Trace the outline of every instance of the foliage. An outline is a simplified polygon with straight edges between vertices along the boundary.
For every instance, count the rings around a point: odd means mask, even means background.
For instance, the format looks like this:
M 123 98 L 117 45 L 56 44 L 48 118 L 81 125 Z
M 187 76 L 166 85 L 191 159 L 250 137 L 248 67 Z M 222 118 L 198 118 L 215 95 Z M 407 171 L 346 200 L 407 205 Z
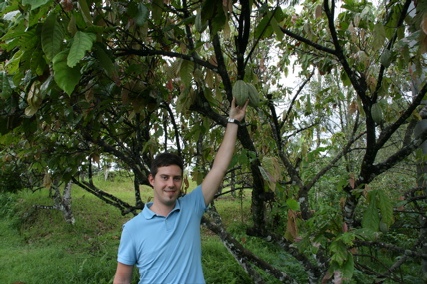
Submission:
M 419 263 L 425 253 L 425 222 L 418 217 L 425 214 L 427 193 L 423 181 L 424 154 L 417 150 L 427 138 L 427 133 L 421 126 L 425 111 L 422 104 L 427 90 L 425 79 L 426 4 L 410 0 L 373 3 L 365 1 L 255 1 L 170 1 L 72 0 L 54 1 L 1 0 L 0 5 L 1 56 L 0 79 L 1 92 L 0 139 L 1 168 L 10 171 L 12 160 L 33 177 L 24 187 L 49 187 L 52 181 L 69 181 L 118 209 L 121 214 L 137 214 L 149 197 L 141 196 L 141 189 L 147 182 L 151 158 L 160 151 L 174 151 L 182 156 L 188 167 L 185 190 L 190 189 L 190 180 L 201 181 L 211 165 L 222 136 L 235 82 L 243 82 L 254 87 L 261 101 L 249 109 L 244 126 L 239 128 L 237 150 L 223 186 L 234 192 L 251 189 L 251 226 L 247 228 L 247 235 L 269 241 L 276 247 L 279 255 L 291 255 L 307 274 L 309 283 L 331 280 L 342 282 L 368 274 L 371 282 L 384 277 L 396 282 L 402 281 L 398 271 Z M 225 230 L 221 220 L 213 215 L 203 221 L 214 230 L 253 281 L 262 282 L 269 277 L 295 282 L 286 267 L 278 267 L 264 260 Z M 94 180 L 95 172 L 102 170 L 105 174 L 111 165 L 132 174 L 133 200 L 124 199 Z M 381 273 L 371 267 L 358 250 L 372 262 L 379 261 L 388 268 Z M 376 256 L 369 247 L 378 247 L 396 254 Z M 296 88 L 287 85 L 290 72 L 297 78 Z M 409 245 L 402 241 L 401 233 L 407 238 Z
M 73 190 L 74 198 L 73 206 L 76 217 L 76 224 L 72 226 L 64 222 L 60 212 L 51 211 L 40 209 L 34 211 L 30 208 L 35 202 L 49 204 L 51 201 L 46 190 L 34 192 L 22 191 L 17 194 L 4 193 L 0 194 L 0 227 L 3 235 L 0 241 L 0 268 L 5 272 L 0 274 L 0 283 L 12 283 L 18 281 L 36 283 L 111 283 L 116 266 L 116 256 L 122 224 L 131 216 L 121 216 L 118 211 L 110 210 L 110 206 L 75 186 Z M 251 280 L 230 254 L 215 235 L 206 230 L 202 234 L 203 265 L 206 278 L 209 283 L 251 283 Z M 127 179 L 116 182 L 110 181 L 103 183 L 110 191 L 126 199 L 132 199 L 132 191 L 131 182 Z M 236 218 L 240 213 L 239 200 L 218 200 L 218 206 L 224 217 L 228 219 Z M 276 256 L 273 250 L 269 251 L 262 249 L 273 260 Z M 244 225 L 232 230 L 244 235 Z M 249 207 L 250 197 L 244 197 L 245 208 Z M 140 275 L 135 271 L 132 283 L 136 283 Z M 103 182 L 101 178 L 95 182 Z M 246 218 L 244 222 L 251 222 Z
M 0 196 L 0 217 L 5 218 L 9 218 L 13 216 L 14 215 L 15 207 L 16 197 L 14 194 L 6 193 L 1 193 Z

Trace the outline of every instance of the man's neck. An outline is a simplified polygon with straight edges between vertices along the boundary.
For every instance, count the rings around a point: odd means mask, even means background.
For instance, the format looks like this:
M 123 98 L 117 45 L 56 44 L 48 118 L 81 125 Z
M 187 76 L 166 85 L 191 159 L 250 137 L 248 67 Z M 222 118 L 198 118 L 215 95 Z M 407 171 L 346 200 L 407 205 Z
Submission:
M 150 208 L 151 212 L 152 211 L 158 215 L 162 216 L 167 217 L 170 212 L 175 208 L 176 202 L 172 205 L 169 206 L 164 204 L 158 203 L 155 202 L 155 200 Z

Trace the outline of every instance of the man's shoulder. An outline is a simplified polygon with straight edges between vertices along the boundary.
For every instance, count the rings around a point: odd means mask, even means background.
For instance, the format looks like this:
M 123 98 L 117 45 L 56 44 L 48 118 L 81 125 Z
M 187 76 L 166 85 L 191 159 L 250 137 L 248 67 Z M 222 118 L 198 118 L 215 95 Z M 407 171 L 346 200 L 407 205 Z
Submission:
M 201 185 L 200 185 L 195 188 L 195 189 L 188 193 L 184 196 L 179 199 L 180 209 L 185 208 L 192 208 L 197 210 L 201 210 L 203 213 L 206 208 L 206 207 L 202 190 Z
M 184 196 L 180 197 L 180 199 L 192 197 L 197 198 L 197 195 L 202 195 L 202 192 L 201 185 L 199 185 L 191 191 L 185 194 Z
M 134 227 L 138 227 L 147 220 L 144 218 L 142 212 L 139 213 L 139 214 L 130 219 L 126 222 L 124 223 L 123 227 L 130 228 Z

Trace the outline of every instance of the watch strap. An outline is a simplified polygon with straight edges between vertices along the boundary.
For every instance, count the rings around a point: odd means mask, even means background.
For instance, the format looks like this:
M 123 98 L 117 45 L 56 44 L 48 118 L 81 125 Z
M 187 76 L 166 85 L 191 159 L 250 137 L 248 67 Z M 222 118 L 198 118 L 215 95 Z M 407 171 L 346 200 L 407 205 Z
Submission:
M 240 122 L 237 120 L 232 118 L 228 118 L 227 122 L 228 120 L 228 123 L 233 123 L 239 125 L 240 125 Z

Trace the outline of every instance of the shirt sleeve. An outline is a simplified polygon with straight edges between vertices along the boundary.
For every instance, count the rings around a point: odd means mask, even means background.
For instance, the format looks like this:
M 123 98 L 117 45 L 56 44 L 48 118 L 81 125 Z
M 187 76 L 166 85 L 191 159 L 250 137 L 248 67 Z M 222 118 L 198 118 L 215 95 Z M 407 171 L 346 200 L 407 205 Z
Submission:
M 136 264 L 137 259 L 136 254 L 135 244 L 134 240 L 132 236 L 132 229 L 131 231 L 132 226 L 130 224 L 126 223 L 123 227 L 122 234 L 120 240 L 120 245 L 119 245 L 117 261 L 123 264 L 128 265 L 132 265 Z
M 191 192 L 184 196 L 182 200 L 183 202 L 183 206 L 192 206 L 196 214 L 200 216 L 201 217 L 205 212 L 208 208 L 205 204 L 201 185 L 199 185 Z

